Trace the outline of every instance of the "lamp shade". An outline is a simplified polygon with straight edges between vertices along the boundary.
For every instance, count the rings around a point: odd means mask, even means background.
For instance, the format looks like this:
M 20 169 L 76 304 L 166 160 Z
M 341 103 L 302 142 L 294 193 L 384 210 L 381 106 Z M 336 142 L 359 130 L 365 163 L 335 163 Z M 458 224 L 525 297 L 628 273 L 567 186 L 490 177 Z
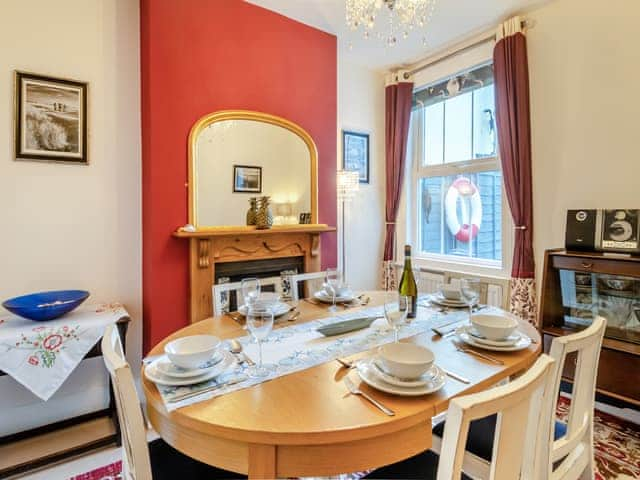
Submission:
M 346 170 L 337 170 L 337 194 L 339 199 L 349 199 L 353 198 L 359 189 L 359 172 Z

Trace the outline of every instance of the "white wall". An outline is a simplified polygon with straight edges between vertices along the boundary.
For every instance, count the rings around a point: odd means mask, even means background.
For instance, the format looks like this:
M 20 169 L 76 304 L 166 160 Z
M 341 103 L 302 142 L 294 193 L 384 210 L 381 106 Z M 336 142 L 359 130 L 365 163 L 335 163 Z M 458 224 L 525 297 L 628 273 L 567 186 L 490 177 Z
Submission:
M 1 254 L 0 299 L 39 290 L 73 288 L 87 289 L 91 292 L 90 302 L 119 301 L 125 304 L 132 317 L 127 344 L 130 360 L 139 359 L 141 354 L 141 197 L 139 59 L 139 18 L 138 0 L 3 0 L 0 9 L 0 196 Z M 13 159 L 13 69 L 89 81 L 89 166 L 63 165 L 18 161 Z
M 355 289 L 377 289 L 380 285 L 382 250 L 384 245 L 385 186 L 384 112 L 384 78 L 383 74 L 346 62 L 339 51 L 338 72 L 338 169 L 342 168 L 342 130 L 356 131 L 370 134 L 370 184 L 360 184 L 360 189 L 354 200 L 347 205 L 346 228 L 346 264 L 348 281 Z M 338 227 L 341 228 L 340 209 L 338 215 Z
M 572 208 L 640 208 L 639 180 L 640 176 L 640 159 L 638 141 L 640 122 L 640 49 L 638 45 L 638 25 L 640 21 L 640 2 L 625 0 L 602 2 L 595 0 L 557 0 L 528 14 L 534 25 L 527 35 L 530 73 L 534 190 L 534 241 L 538 272 L 541 272 L 544 249 L 564 246 L 565 210 Z

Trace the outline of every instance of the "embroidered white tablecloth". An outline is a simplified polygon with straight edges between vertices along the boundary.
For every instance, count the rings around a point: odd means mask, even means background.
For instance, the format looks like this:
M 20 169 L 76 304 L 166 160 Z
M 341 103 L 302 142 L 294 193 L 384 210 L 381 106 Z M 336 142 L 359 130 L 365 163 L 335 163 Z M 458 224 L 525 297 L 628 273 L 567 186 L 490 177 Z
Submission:
M 11 315 L 0 317 L 0 369 L 15 379 L 43 400 L 48 400 L 64 382 L 85 356 L 103 335 L 105 327 L 129 315 L 120 303 L 106 304 L 82 305 L 75 310 L 57 319 L 44 322 L 37 322 Z

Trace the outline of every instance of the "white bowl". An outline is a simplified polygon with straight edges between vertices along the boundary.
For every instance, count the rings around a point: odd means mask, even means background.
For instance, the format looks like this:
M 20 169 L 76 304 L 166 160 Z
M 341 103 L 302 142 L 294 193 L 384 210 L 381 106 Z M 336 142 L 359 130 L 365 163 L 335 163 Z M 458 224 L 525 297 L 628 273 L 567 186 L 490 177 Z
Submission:
M 471 316 L 471 324 L 478 332 L 481 335 L 487 339 L 492 340 L 502 340 L 508 338 L 516 329 L 518 325 L 518 322 L 516 317 L 506 312 L 502 314 L 476 314 Z
M 252 306 L 259 309 L 267 308 L 271 307 L 277 303 L 280 299 L 280 294 L 273 292 L 262 292 L 258 298 L 252 302 Z
M 425 373 L 433 364 L 434 360 L 434 355 L 432 351 L 422 346 L 416 344 L 403 342 L 401 343 L 392 343 L 384 345 L 378 351 L 381 364 L 386 372 L 400 379 L 414 379 L 419 377 Z
M 164 350 L 171 362 L 180 367 L 187 369 L 193 369 L 198 367 L 208 361 L 213 357 L 221 342 L 219 338 L 211 335 L 195 335 L 177 339 L 170 342 L 165 345 Z
M 341 297 L 346 295 L 350 293 L 350 289 L 348 285 L 349 284 L 344 283 L 336 287 L 335 292 L 335 293 L 337 297 Z M 331 290 L 330 289 L 327 283 L 323 283 L 323 290 L 325 295 L 329 297 L 332 296 Z
M 443 285 L 441 288 L 441 292 L 443 297 L 449 300 L 454 300 L 458 301 L 462 299 L 462 294 L 461 290 L 459 286 L 458 287 L 450 285 Z

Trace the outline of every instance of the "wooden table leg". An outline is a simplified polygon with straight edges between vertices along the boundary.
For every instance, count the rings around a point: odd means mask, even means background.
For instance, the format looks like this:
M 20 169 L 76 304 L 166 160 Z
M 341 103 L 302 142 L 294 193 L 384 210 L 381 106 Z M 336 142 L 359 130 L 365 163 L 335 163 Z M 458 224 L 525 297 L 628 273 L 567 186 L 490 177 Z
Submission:
M 276 448 L 274 445 L 256 444 L 249 444 L 248 475 L 249 479 L 276 479 Z

